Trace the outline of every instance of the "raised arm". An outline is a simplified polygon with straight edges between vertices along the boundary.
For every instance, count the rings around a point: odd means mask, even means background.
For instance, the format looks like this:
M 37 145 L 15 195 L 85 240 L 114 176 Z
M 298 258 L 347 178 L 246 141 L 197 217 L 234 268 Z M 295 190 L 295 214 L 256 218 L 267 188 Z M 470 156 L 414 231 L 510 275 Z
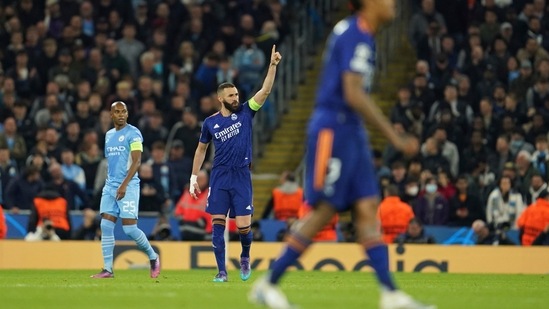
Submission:
M 253 98 L 258 105 L 263 105 L 271 91 L 275 79 L 276 73 L 276 68 L 280 61 L 282 57 L 280 53 L 276 51 L 276 45 L 273 45 L 270 60 L 268 71 L 261 88 L 254 96 Z

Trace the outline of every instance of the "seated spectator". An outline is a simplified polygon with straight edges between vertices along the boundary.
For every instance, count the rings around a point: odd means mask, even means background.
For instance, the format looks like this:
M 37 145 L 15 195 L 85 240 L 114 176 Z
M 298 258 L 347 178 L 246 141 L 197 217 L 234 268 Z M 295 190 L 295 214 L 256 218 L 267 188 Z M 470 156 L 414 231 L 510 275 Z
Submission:
M 450 211 L 449 226 L 458 226 L 469 227 L 474 221 L 479 219 L 484 220 L 484 212 L 480 198 L 474 187 L 470 187 L 468 177 L 464 175 L 460 175 L 456 182 L 457 193 L 450 200 Z
M 486 213 L 487 223 L 494 227 L 500 226 L 505 224 L 513 228 L 517 227 L 517 220 L 524 210 L 525 206 L 521 194 L 513 190 L 511 178 L 507 176 L 504 176 L 499 179 L 498 185 L 489 195 L 486 208 Z
M 61 151 L 61 168 L 63 175 L 65 179 L 74 181 L 80 188 L 80 189 L 85 190 L 86 186 L 86 176 L 84 170 L 79 165 L 75 164 L 75 153 L 70 149 L 66 148 Z
M 40 176 L 40 171 L 35 166 L 29 166 L 23 169 L 22 173 L 11 181 L 6 190 L 5 199 L 5 208 L 11 210 L 12 213 L 17 214 L 20 209 L 29 210 L 33 207 L 33 200 L 43 187 L 43 183 Z
M 528 246 L 532 245 L 535 239 L 544 231 L 545 227 L 549 225 L 549 194 L 546 189 L 539 194 L 539 195 L 532 205 L 526 208 L 517 220 L 517 224 L 520 232 L 521 237 L 520 241 L 523 246 Z
M 46 185 L 33 200 L 33 205 L 29 219 L 27 230 L 31 233 L 37 232 L 37 227 L 42 227 L 42 232 L 47 232 L 53 229 L 56 235 L 61 239 L 65 240 L 70 239 L 71 227 L 68 204 L 66 199 L 62 197 L 55 187 L 51 185 Z
M 431 236 L 426 234 L 422 224 L 420 220 L 416 218 L 412 218 L 409 222 L 405 233 L 399 235 L 395 238 L 394 243 L 403 244 L 409 243 L 410 244 L 434 244 L 436 243 L 435 239 Z
M 438 186 L 436 179 L 430 177 L 426 182 L 424 194 L 417 199 L 413 205 L 414 215 L 422 222 L 429 225 L 446 225 L 449 218 L 449 208 L 448 201 L 441 195 L 437 192 Z
M 140 180 L 140 191 L 139 208 L 139 212 L 154 212 L 160 214 L 165 213 L 166 209 L 165 208 L 167 200 L 168 202 L 167 194 L 160 183 L 154 179 L 153 173 L 153 169 L 151 164 L 145 163 L 140 166 L 138 175 Z
M 82 213 L 83 221 L 81 225 L 73 232 L 72 239 L 77 240 L 100 240 L 101 236 L 100 222 L 100 218 L 94 210 L 87 208 Z
M 176 205 L 174 215 L 179 221 L 180 236 L 181 240 L 201 241 L 206 239 L 206 235 L 211 233 L 212 230 L 211 215 L 206 212 L 207 199 L 209 194 L 209 187 L 208 189 L 209 178 L 207 172 L 202 169 L 197 175 L 197 182 L 201 192 L 197 194 L 197 199 L 192 198 L 188 189 L 184 191 Z
M 46 184 L 49 184 L 56 188 L 56 189 L 66 200 L 68 204 L 69 210 L 85 209 L 90 206 L 89 203 L 89 199 L 85 191 L 75 182 L 64 177 L 60 163 L 54 163 L 49 166 L 48 170 L 51 177 L 50 181 Z
M 441 169 L 438 173 L 437 181 L 438 183 L 438 187 L 437 192 L 441 194 L 445 199 L 449 201 L 456 193 L 456 188 L 452 182 L 452 180 L 450 176 L 446 171 L 442 170 Z
M 527 191 L 525 195 L 525 205 L 529 205 L 533 203 L 537 200 L 541 193 L 547 190 L 547 184 L 539 173 L 535 173 L 532 177 L 530 182 L 530 186 Z
M 295 175 L 292 172 L 286 171 L 282 173 L 280 180 L 280 185 L 272 190 L 272 196 L 267 205 L 262 217 L 264 219 L 271 217 L 271 211 L 275 220 L 286 221 L 290 218 L 298 218 L 298 213 L 303 201 L 303 190 L 296 181 Z
M 491 230 L 485 222 L 481 220 L 477 220 L 472 224 L 472 228 L 477 238 L 476 245 L 491 245 L 495 246 L 500 245 L 515 245 L 515 243 L 508 239 L 506 235 L 503 231 L 499 230 Z
M 381 226 L 381 230 L 383 239 L 387 244 L 391 244 L 398 235 L 403 233 L 406 231 L 409 221 L 415 216 L 411 206 L 401 201 L 398 188 L 394 185 L 389 185 L 385 190 L 385 197 L 380 204 L 378 209 L 377 216 Z

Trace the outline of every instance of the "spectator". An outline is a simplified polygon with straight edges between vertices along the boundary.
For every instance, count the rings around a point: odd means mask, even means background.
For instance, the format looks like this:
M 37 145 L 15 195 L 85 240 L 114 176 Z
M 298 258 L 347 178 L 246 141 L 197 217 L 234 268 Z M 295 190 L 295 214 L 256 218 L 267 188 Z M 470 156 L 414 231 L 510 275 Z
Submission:
M 449 219 L 449 215 L 450 209 L 447 200 L 437 192 L 438 186 L 435 178 L 429 178 L 426 182 L 424 194 L 417 199 L 413 206 L 414 213 L 417 218 L 423 222 L 430 225 L 446 225 Z
M 470 187 L 468 178 L 464 175 L 460 175 L 457 179 L 456 184 L 457 192 L 455 196 L 450 199 L 450 216 L 448 225 L 453 226 L 469 227 L 474 221 L 479 219 L 484 220 L 484 212 L 480 198 L 473 188 L 475 187 Z
M 272 191 L 272 196 L 267 205 L 261 218 L 266 219 L 270 217 L 272 212 L 273 218 L 282 221 L 286 221 L 291 218 L 297 219 L 299 211 L 303 203 L 303 190 L 296 181 L 295 175 L 292 172 L 286 171 L 282 173 L 280 180 L 280 185 Z
M 521 235 L 520 243 L 524 246 L 531 246 L 535 240 L 544 230 L 549 224 L 549 202 L 548 198 L 549 194 L 546 190 L 540 192 L 538 198 L 527 208 L 524 211 L 517 220 L 517 224 Z
M 145 45 L 140 41 L 136 39 L 137 32 L 135 24 L 131 23 L 127 23 L 123 26 L 122 35 L 123 37 L 119 40 L 116 43 L 121 56 L 125 59 L 129 66 L 129 71 L 131 75 L 135 78 L 137 77 L 138 69 L 138 61 L 139 57 L 145 50 Z
M 79 165 L 75 164 L 75 156 L 72 150 L 66 148 L 61 151 L 61 168 L 63 175 L 65 179 L 73 181 L 83 190 L 86 188 L 86 177 L 83 169 Z
M 0 133 L 0 148 L 8 148 L 11 156 L 19 165 L 25 160 L 27 153 L 27 147 L 24 139 L 17 131 L 17 126 L 16 121 L 13 117 L 9 117 L 4 121 L 3 125 L 4 129 L 2 133 Z
M 64 174 L 62 170 L 62 165 L 56 162 L 51 164 L 48 168 L 49 174 L 51 178 L 47 184 L 52 186 L 66 199 L 69 209 L 72 210 L 84 209 L 89 207 L 89 199 L 84 190 L 85 187 L 82 187 L 74 181 L 70 179 L 65 178 Z
M 238 79 L 239 87 L 242 91 L 241 97 L 246 98 L 251 95 L 257 82 L 261 80 L 261 76 L 265 63 L 265 57 L 262 51 L 258 48 L 254 42 L 254 35 L 248 32 L 243 34 L 242 39 L 242 45 L 235 51 L 233 61 L 234 66 L 238 71 Z
M 413 46 L 417 47 L 422 36 L 427 32 L 430 19 L 431 20 L 435 20 L 441 28 L 441 33 L 446 33 L 446 26 L 444 18 L 441 14 L 435 11 L 435 5 L 434 0 L 422 0 L 422 8 L 421 12 L 416 13 L 412 18 L 410 22 L 409 29 L 409 34 L 410 40 Z
M 211 217 L 205 210 L 207 203 L 207 198 L 209 194 L 209 190 L 208 186 L 209 178 L 207 172 L 202 170 L 197 175 L 197 182 L 201 190 L 196 199 L 192 198 L 188 190 L 184 190 L 184 192 L 176 205 L 174 215 L 179 221 L 179 225 L 181 236 L 181 240 L 205 240 L 207 234 L 210 234 L 212 229 L 211 224 Z
M 435 130 L 432 136 L 435 140 L 439 146 L 441 150 L 441 154 L 446 160 L 449 164 L 450 172 L 453 176 L 457 176 L 459 169 L 460 158 L 457 146 L 452 142 L 447 139 L 447 133 L 445 127 L 439 124 Z M 426 156 L 425 143 L 422 147 L 422 154 Z
M 475 220 L 472 225 L 472 229 L 477 237 L 476 245 L 490 245 L 494 246 L 501 245 L 516 245 L 511 240 L 507 238 L 506 234 L 499 230 L 497 231 L 491 231 L 484 221 L 480 220 Z
M 386 244 L 391 244 L 399 234 L 404 233 L 407 229 L 408 224 L 411 219 L 414 218 L 414 213 L 411 206 L 401 201 L 399 197 L 399 191 L 397 186 L 393 185 L 389 185 L 385 190 L 385 197 L 379 206 L 377 214 L 378 219 L 381 225 L 381 230 L 383 238 Z
M 169 200 L 167 202 L 170 208 L 173 203 L 171 199 L 172 198 L 175 185 L 175 171 L 171 169 L 167 161 L 165 152 L 166 148 L 165 144 L 161 141 L 157 141 L 153 143 L 151 151 L 151 158 L 146 162 L 151 165 L 153 172 L 153 177 L 156 183 L 160 184 L 162 187 Z M 174 200 L 177 200 L 178 195 Z
M 5 196 L 5 208 L 11 210 L 12 213 L 17 214 L 20 209 L 25 210 L 30 210 L 33 205 L 33 199 L 43 187 L 43 183 L 40 177 L 40 173 L 39 169 L 33 166 L 29 166 L 24 168 L 20 175 L 13 179 L 7 186 Z
M 517 176 L 520 186 L 518 189 L 521 194 L 525 195 L 528 191 L 530 187 L 531 180 L 536 171 L 532 163 L 532 157 L 530 153 L 522 149 L 517 155 L 516 160 Z
M 201 132 L 197 117 L 197 114 L 195 110 L 189 107 L 186 107 L 183 113 L 182 121 L 179 122 L 174 125 L 171 130 L 168 139 L 168 146 L 175 140 L 179 140 L 183 143 L 184 149 L 184 156 L 189 158 L 192 160 L 194 157 L 194 153 L 196 149 Z
M 441 194 L 445 199 L 449 201 L 452 197 L 453 198 L 456 193 L 456 188 L 453 183 L 452 180 L 451 176 L 445 171 L 444 170 L 440 170 L 437 175 L 437 179 L 438 187 L 437 192 Z
M 435 239 L 431 236 L 426 234 L 423 225 L 420 220 L 416 218 L 412 218 L 409 222 L 405 233 L 399 235 L 393 242 L 400 244 L 434 244 L 436 243 Z
M 71 239 L 78 240 L 88 240 L 95 241 L 100 240 L 101 235 L 100 224 L 100 218 L 94 210 L 88 208 L 83 211 L 83 221 L 81 225 L 74 232 Z
M 0 205 L 5 205 L 6 191 L 8 185 L 18 174 L 18 169 L 15 161 L 10 158 L 10 153 L 8 147 L 0 147 Z
M 97 143 L 92 143 L 83 145 L 83 150 L 76 155 L 75 160 L 75 164 L 81 167 L 84 172 L 85 178 L 85 190 L 89 197 L 93 195 L 95 181 L 98 173 L 98 169 L 101 162 L 103 158 L 102 154 Z
M 166 212 L 167 193 L 164 190 L 161 184 L 157 182 L 154 178 L 153 171 L 151 164 L 144 163 L 140 166 L 139 170 L 140 186 L 139 212 L 153 212 L 159 215 L 167 213 Z
M 69 212 L 69 208 L 67 202 L 54 187 L 50 185 L 46 185 L 37 195 L 33 200 L 33 205 L 29 219 L 27 230 L 31 233 L 38 232 L 36 227 L 41 226 L 43 230 L 47 231 L 53 229 L 56 235 L 61 239 L 65 240 L 70 239 L 71 226 Z
M 486 210 L 487 223 L 495 227 L 503 224 L 507 224 L 512 228 L 516 228 L 516 220 L 522 213 L 525 207 L 521 194 L 515 191 L 512 187 L 512 183 L 511 178 L 507 176 L 504 176 L 499 179 L 498 186 L 489 194 Z

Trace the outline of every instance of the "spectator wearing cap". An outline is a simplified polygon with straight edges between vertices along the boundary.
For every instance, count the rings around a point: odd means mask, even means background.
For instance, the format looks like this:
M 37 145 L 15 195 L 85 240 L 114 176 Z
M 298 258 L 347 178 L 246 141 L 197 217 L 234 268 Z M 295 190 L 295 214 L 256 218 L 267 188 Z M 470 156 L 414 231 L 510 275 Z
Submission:
M 517 223 L 521 237 L 521 244 L 524 246 L 528 246 L 532 245 L 534 241 L 544 230 L 549 224 L 549 194 L 546 189 L 540 192 L 537 199 L 527 208 L 524 211 L 520 216 Z
M 508 176 L 503 176 L 498 180 L 498 185 L 490 194 L 487 201 L 486 212 L 487 223 L 495 227 L 507 225 L 513 228 L 517 227 L 517 220 L 524 210 L 525 207 L 522 195 L 514 189 L 512 179 Z

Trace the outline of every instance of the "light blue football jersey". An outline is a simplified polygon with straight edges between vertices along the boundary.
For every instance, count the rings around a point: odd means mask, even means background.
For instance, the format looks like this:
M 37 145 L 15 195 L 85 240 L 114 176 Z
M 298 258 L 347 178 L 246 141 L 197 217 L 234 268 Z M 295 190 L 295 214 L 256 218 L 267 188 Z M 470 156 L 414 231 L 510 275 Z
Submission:
M 104 153 L 108 163 L 106 184 L 107 186 L 118 187 L 124 180 L 132 163 L 131 154 L 131 149 L 143 151 L 142 150 L 143 137 L 139 129 L 129 124 L 128 123 L 125 127 L 118 131 L 114 128 L 107 132 L 105 138 L 105 149 Z M 127 186 L 138 186 L 140 181 L 138 177 L 138 173 L 136 173 Z M 132 149 L 131 145 L 134 144 Z

